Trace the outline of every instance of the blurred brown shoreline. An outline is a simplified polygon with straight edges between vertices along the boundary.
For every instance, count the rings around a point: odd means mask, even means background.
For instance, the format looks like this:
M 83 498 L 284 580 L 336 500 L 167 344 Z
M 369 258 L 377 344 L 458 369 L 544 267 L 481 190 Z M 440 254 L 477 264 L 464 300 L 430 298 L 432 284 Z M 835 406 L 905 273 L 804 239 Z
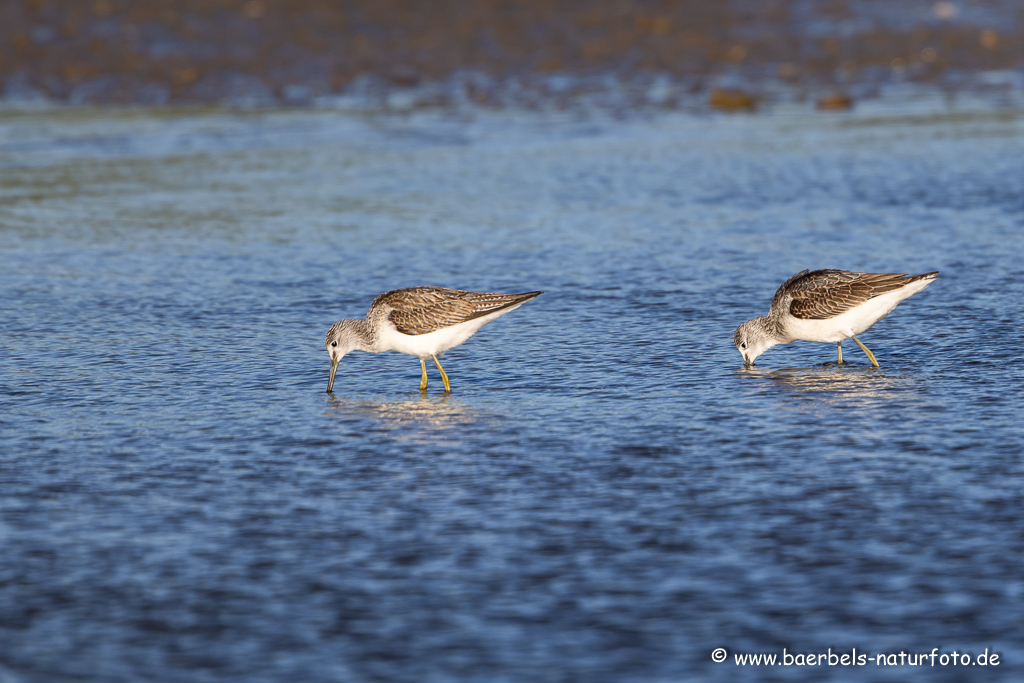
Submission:
M 408 89 L 470 73 L 458 86 L 466 97 L 481 104 L 494 103 L 497 84 L 514 80 L 521 89 L 556 74 L 583 79 L 577 87 L 600 87 L 602 75 L 627 80 L 658 74 L 689 81 L 696 90 L 725 74 L 741 83 L 775 82 L 828 85 L 879 82 L 892 78 L 954 84 L 972 73 L 1020 69 L 1024 63 L 1024 5 L 993 0 L 983 3 L 921 2 L 882 3 L 875 0 L 628 1 L 606 0 L 460 1 L 354 0 L 339 2 L 310 0 L 9 0 L 0 4 L 0 97 L 9 101 L 37 98 L 74 103 L 300 102 L 369 87 L 388 90 Z

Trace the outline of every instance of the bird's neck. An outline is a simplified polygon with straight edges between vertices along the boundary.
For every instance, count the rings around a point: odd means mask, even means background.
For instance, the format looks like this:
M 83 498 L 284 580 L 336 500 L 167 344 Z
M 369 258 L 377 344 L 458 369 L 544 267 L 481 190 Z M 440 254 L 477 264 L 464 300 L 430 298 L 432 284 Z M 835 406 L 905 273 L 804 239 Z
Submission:
M 355 350 L 374 353 L 379 352 L 378 345 L 378 339 L 373 329 L 365 320 L 353 319 L 345 320 L 345 325 L 355 342 Z
M 787 343 L 788 337 L 785 331 L 785 327 L 782 319 L 782 315 L 777 313 L 774 307 L 767 316 L 761 316 L 757 318 L 758 324 L 764 331 L 769 338 L 778 343 Z

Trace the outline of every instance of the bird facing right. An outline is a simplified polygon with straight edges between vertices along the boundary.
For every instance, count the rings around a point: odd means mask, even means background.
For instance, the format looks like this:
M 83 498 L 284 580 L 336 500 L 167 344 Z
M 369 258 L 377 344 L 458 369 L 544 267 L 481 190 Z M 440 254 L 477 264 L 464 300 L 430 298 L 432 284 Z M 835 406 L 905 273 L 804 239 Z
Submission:
M 756 358 L 773 346 L 799 340 L 822 342 L 837 342 L 839 364 L 843 362 L 841 342 L 850 337 L 864 351 L 874 367 L 879 367 L 876 357 L 857 337 L 887 315 L 903 300 L 925 288 L 939 275 L 938 271 L 912 276 L 905 273 L 864 273 L 832 269 L 804 270 L 785 281 L 775 293 L 768 314 L 742 323 L 735 332 L 734 341 L 747 366 L 753 365 Z

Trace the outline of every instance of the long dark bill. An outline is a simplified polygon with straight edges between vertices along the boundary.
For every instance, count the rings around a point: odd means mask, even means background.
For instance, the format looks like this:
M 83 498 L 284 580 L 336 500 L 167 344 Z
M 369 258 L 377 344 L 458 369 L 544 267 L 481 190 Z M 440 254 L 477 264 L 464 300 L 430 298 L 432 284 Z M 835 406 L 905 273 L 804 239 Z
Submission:
M 340 357 L 335 357 L 331 359 L 331 364 L 328 387 L 327 388 L 327 393 L 332 393 L 333 386 L 335 379 L 336 372 L 340 361 Z

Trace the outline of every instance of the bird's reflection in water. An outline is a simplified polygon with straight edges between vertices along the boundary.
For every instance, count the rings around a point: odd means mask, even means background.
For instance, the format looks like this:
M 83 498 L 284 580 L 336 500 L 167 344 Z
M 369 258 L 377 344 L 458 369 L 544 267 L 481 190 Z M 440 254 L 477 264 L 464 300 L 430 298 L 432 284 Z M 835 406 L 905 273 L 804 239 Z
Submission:
M 401 440 L 426 442 L 448 437 L 466 427 L 493 419 L 493 415 L 474 406 L 468 405 L 449 395 L 433 396 L 422 394 L 417 397 L 394 400 L 360 400 L 331 397 L 329 401 L 330 412 L 344 423 L 368 421 L 394 438 Z
M 807 368 L 791 368 L 764 370 L 754 367 L 743 367 L 738 371 L 741 376 L 768 381 L 770 386 L 812 397 L 817 401 L 827 401 L 858 399 L 861 403 L 891 402 L 894 393 L 907 385 L 911 378 L 905 375 L 886 372 L 870 367 L 844 367 L 829 363 L 822 366 Z

